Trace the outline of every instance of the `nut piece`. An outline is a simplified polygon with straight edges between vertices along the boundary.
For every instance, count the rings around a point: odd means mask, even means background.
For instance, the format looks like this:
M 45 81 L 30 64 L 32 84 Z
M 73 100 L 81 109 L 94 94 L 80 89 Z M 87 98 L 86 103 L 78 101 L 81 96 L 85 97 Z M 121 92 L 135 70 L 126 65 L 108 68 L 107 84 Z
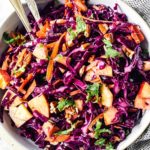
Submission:
M 4 70 L 0 69 L 0 87 L 1 89 L 5 89 L 8 84 L 10 83 L 11 79 L 8 73 Z
M 28 104 L 31 110 L 34 111 L 36 110 L 37 111 L 46 117 L 49 118 L 49 105 L 44 95 L 42 94 L 43 95 L 39 95 L 29 101 Z
M 18 128 L 22 126 L 22 125 L 33 117 L 32 115 L 22 103 L 19 107 L 10 107 L 9 112 L 9 114 L 11 118 L 14 122 L 15 124 Z
M 70 123 L 71 123 L 71 120 L 73 120 L 77 118 L 78 116 L 78 110 L 77 110 L 73 107 L 69 107 L 65 109 L 65 117 L 67 122 Z

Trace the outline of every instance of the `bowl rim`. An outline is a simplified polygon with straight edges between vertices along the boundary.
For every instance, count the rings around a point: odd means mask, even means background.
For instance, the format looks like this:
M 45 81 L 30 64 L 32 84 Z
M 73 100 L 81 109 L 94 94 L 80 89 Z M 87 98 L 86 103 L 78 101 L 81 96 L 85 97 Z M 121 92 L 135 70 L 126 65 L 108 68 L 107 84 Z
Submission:
M 127 143 L 125 142 L 128 137 L 118 145 L 117 150 L 122 150 L 128 147 L 129 146 L 143 133 L 150 123 L 150 119 L 148 120 L 146 120 L 150 114 L 150 110 L 146 110 L 148 111 L 145 111 L 141 119 L 140 123 L 139 123 L 133 128 L 131 133 L 129 134 L 130 136 L 133 131 L 135 127 L 138 128 L 140 128 L 140 132 L 138 129 L 138 132 L 136 134 L 136 136 L 132 137 L 132 140 L 131 137 L 129 142 L 129 139 Z M 5 138 L 3 138 L 5 142 L 9 144 L 11 146 L 9 147 L 16 150 L 20 150 L 20 147 L 22 150 L 26 150 L 28 149 L 24 147 L 26 146 L 22 146 L 18 141 L 17 143 L 17 140 L 13 138 L 11 134 L 10 135 L 7 131 L 3 131 L 5 130 L 1 124 L 0 127 L 0 131 L 2 131 L 2 133 L 0 133 L 0 135 L 4 135 L 5 133 Z M 127 9 L 133 12 L 134 12 L 134 13 L 139 20 L 140 18 L 141 23 L 148 29 L 147 33 L 148 31 L 150 34 L 150 29 L 148 25 L 138 13 L 131 7 L 122 0 L 113 0 L 116 1 L 112 3 L 116 3 L 115 2 L 119 4 L 119 5 L 123 5 Z M 8 20 L 15 12 L 13 10 L 3 21 L 0 26 L 0 29 L 3 28 L 3 27 Z M 26 4 L 25 0 L 23 3 L 24 4 Z M 91 2 L 93 0 L 89 1 Z M 37 0 L 39 1 L 41 0 Z M 137 131 L 137 129 L 135 130 Z

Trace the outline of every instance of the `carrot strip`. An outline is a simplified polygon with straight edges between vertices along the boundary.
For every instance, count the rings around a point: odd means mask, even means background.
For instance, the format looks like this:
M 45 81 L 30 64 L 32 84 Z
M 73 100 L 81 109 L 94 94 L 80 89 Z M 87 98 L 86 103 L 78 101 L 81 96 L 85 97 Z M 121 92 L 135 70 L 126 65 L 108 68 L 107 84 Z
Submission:
M 85 4 L 85 1 L 82 2 L 81 0 L 75 0 L 75 3 L 79 10 L 79 11 L 83 11 L 83 12 L 87 11 L 87 8 Z
M 66 34 L 66 32 L 64 32 L 56 43 L 54 47 L 53 48 L 52 54 L 51 54 L 49 63 L 47 68 L 46 79 L 48 81 L 50 81 L 52 77 L 53 70 L 54 66 L 53 67 L 54 63 L 54 60 L 53 59 L 57 56 L 59 49 L 61 41 Z
M 54 69 L 54 63 L 53 59 L 50 59 L 47 69 L 46 78 L 47 81 L 50 81 L 52 77 L 53 67 Z
M 104 113 L 100 114 L 92 121 L 88 127 L 88 128 L 91 132 L 93 130 L 92 127 L 96 124 L 98 120 L 103 118 L 103 114 Z
M 33 92 L 36 86 L 36 81 L 34 80 L 31 84 L 26 93 L 23 97 L 23 99 L 27 99 L 32 92 Z
M 33 73 L 32 73 L 28 74 L 28 75 L 21 85 L 18 89 L 18 91 L 21 91 L 25 86 L 33 77 Z
M 50 43 L 46 45 L 48 49 L 49 48 L 53 48 L 55 46 L 56 42 L 51 42 L 53 43 Z
M 76 90 L 71 92 L 70 91 L 70 96 L 73 96 L 82 92 L 80 90 Z
M 62 47 L 62 51 L 65 52 L 67 49 L 65 42 Z
M 54 47 L 53 48 L 52 54 L 51 55 L 51 59 L 54 59 L 58 53 L 59 49 L 59 48 L 61 41 L 66 34 L 66 32 L 64 32 L 56 43 Z

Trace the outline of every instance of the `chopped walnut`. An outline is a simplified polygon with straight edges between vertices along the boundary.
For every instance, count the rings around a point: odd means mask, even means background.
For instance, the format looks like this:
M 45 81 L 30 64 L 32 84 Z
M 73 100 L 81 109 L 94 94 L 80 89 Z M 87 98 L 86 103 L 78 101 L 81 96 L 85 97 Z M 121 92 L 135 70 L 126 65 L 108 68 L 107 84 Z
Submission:
M 70 123 L 71 123 L 71 120 L 75 120 L 78 116 L 78 109 L 75 108 L 71 106 L 71 107 L 66 108 L 65 111 L 65 117 L 67 122 Z

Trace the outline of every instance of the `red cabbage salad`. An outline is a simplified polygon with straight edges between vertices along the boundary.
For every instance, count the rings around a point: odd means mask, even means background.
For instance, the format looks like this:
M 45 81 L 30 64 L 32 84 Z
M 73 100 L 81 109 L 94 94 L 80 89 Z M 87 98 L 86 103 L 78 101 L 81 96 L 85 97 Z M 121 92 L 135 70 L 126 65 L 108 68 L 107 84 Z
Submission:
M 144 110 L 150 109 L 150 58 L 147 50 L 140 45 L 145 41 L 144 35 L 138 25 L 129 23 L 125 14 L 119 12 L 117 3 L 113 9 L 107 6 L 101 4 L 97 5 L 92 5 L 83 0 L 66 0 L 64 5 L 59 4 L 55 1 L 50 1 L 46 7 L 41 11 L 41 19 L 37 23 L 30 13 L 29 18 L 33 31 L 30 33 L 16 30 L 10 33 L 5 32 L 3 35 L 4 42 L 8 44 L 8 48 L 2 56 L 1 60 L 0 79 L 0 88 L 6 91 L 1 101 L 0 110 L 1 123 L 3 121 L 3 112 L 5 111 L 10 117 L 13 126 L 18 129 L 19 134 L 24 137 L 31 140 L 41 148 L 53 150 L 102 150 L 100 149 L 112 150 L 129 135 L 133 127 L 139 122 Z M 34 36 L 34 40 L 30 41 L 30 35 Z M 39 29 L 38 24 L 42 25 Z

